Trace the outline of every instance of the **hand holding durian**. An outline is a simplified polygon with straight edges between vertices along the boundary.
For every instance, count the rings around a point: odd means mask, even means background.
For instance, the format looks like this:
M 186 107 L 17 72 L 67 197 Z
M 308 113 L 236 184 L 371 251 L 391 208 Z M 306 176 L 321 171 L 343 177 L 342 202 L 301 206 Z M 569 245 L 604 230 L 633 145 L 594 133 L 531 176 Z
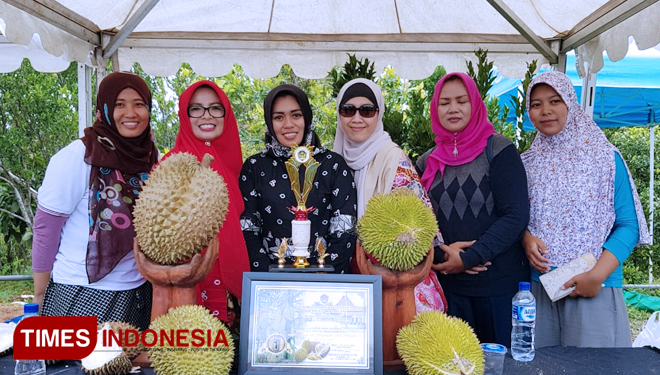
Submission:
M 190 262 L 177 265 L 162 265 L 151 260 L 142 252 L 139 246 L 137 238 L 134 241 L 134 253 L 137 267 L 140 273 L 153 284 L 181 287 L 193 287 L 207 276 L 218 257 L 219 249 L 219 240 L 216 235 L 210 242 L 206 252 L 203 256 L 199 253 L 194 255 Z

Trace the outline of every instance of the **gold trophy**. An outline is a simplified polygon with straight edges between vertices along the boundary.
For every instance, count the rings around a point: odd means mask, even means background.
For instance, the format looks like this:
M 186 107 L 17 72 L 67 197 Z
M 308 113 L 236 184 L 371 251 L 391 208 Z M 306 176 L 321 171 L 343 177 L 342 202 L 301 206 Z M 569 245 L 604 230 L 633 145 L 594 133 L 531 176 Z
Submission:
M 282 240 L 281 244 L 279 245 L 277 254 L 274 255 L 278 258 L 278 268 L 284 268 L 285 262 L 286 262 L 285 255 L 288 248 L 288 242 L 286 237 L 285 236 Z
M 295 214 L 294 220 L 292 220 L 292 240 L 294 249 L 293 254 L 296 258 L 293 267 L 302 268 L 309 266 L 307 259 L 310 255 L 308 249 L 310 239 L 311 223 L 308 219 L 307 215 L 315 209 L 314 207 L 307 208 L 305 204 L 313 185 L 314 178 L 320 164 L 312 157 L 314 148 L 313 146 L 299 146 L 297 147 L 292 147 L 292 155 L 290 159 L 285 162 L 286 167 L 291 183 L 291 187 L 297 201 L 297 207 L 290 208 Z M 300 166 L 305 166 L 304 179 L 301 186 L 299 170 Z
M 325 261 L 324 259 L 330 255 L 326 253 L 326 249 L 320 237 L 317 237 L 315 248 L 319 256 L 318 257 L 318 267 L 320 268 L 324 268 L 325 266 Z

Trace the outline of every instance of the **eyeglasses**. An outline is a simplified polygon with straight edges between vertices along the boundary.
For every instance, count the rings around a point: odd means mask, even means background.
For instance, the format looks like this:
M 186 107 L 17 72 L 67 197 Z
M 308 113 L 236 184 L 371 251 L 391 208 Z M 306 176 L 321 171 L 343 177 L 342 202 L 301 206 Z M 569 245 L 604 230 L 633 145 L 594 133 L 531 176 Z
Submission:
M 360 115 L 365 118 L 370 118 L 376 115 L 379 110 L 377 106 L 371 104 L 367 104 L 363 105 L 358 108 L 353 105 L 349 104 L 344 104 L 339 107 L 339 112 L 340 116 L 345 117 L 353 117 L 358 110 Z
M 210 116 L 214 118 L 221 118 L 225 116 L 225 107 L 218 105 L 213 105 L 210 107 L 205 107 L 197 105 L 192 106 L 188 107 L 188 116 L 192 118 L 199 118 L 203 117 L 206 111 L 208 110 Z

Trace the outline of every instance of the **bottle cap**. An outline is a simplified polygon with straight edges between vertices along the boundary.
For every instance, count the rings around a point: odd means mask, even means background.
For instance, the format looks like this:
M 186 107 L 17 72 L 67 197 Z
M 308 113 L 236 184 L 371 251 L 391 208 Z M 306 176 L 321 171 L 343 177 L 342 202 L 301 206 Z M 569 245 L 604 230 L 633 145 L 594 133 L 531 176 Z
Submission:
M 529 291 L 530 289 L 530 283 L 528 282 L 519 282 L 519 290 L 524 291 Z
M 38 313 L 39 309 L 39 305 L 35 303 L 24 304 L 24 314 L 33 313 Z
M 507 353 L 507 349 L 508 348 L 503 345 L 494 343 L 483 343 L 485 344 L 481 344 L 482 350 L 485 352 L 490 352 L 494 353 L 505 354 Z

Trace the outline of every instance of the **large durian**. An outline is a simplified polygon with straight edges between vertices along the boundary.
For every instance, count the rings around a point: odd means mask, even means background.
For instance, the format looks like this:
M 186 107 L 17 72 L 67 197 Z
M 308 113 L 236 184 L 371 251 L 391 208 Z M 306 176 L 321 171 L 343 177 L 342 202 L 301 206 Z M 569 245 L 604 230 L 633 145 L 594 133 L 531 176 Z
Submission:
M 404 327 L 399 330 L 396 341 L 397 349 L 410 375 L 428 375 L 435 374 L 458 375 L 483 375 L 485 370 L 483 353 L 479 341 L 470 326 L 459 318 L 451 317 L 435 310 L 427 310 L 416 315 L 411 324 Z
M 178 153 L 169 157 L 158 165 L 150 175 L 136 202 L 134 210 L 134 224 L 140 247 L 147 257 L 158 263 L 166 265 L 174 265 L 192 257 L 208 245 L 212 237 L 216 235 L 224 220 L 228 210 L 228 194 L 226 184 L 220 175 L 208 167 L 213 159 L 209 154 L 205 155 L 201 165 L 193 154 L 185 153 Z
M 96 346 L 90 355 L 81 360 L 81 366 L 85 373 L 92 375 L 118 375 L 127 374 L 131 372 L 133 368 L 131 361 L 128 356 L 124 353 L 123 348 L 113 340 L 108 341 L 108 346 L 103 346 L 103 337 L 106 336 L 103 332 L 112 329 L 109 323 L 104 323 L 97 333 L 97 339 Z
M 226 375 L 230 371 L 234 355 L 234 345 L 231 335 L 223 323 L 202 306 L 196 305 L 182 305 L 157 318 L 151 323 L 150 328 L 158 333 L 162 330 L 167 332 L 179 330 L 184 330 L 189 333 L 181 342 L 190 346 L 186 347 L 182 346 L 174 348 L 177 350 L 167 350 L 170 346 L 167 341 L 163 342 L 164 346 L 160 346 L 160 340 L 156 346 L 148 348 L 152 366 L 157 374 L 162 375 Z M 211 331 L 210 336 L 212 341 L 217 337 L 219 331 L 223 331 L 228 345 L 221 344 L 216 347 L 212 346 L 213 342 L 207 342 L 201 347 L 195 347 L 191 345 L 192 339 L 190 332 L 198 328 L 204 332 L 204 338 L 207 339 L 207 330 Z M 147 333 L 147 341 L 152 339 Z
M 357 229 L 361 243 L 366 252 L 372 255 L 384 266 L 397 271 L 410 270 L 420 263 L 424 257 L 428 253 L 438 229 L 435 216 L 430 208 L 424 204 L 416 194 L 407 188 L 398 188 L 387 194 L 377 194 L 372 197 L 367 204 L 365 212 L 358 222 Z

